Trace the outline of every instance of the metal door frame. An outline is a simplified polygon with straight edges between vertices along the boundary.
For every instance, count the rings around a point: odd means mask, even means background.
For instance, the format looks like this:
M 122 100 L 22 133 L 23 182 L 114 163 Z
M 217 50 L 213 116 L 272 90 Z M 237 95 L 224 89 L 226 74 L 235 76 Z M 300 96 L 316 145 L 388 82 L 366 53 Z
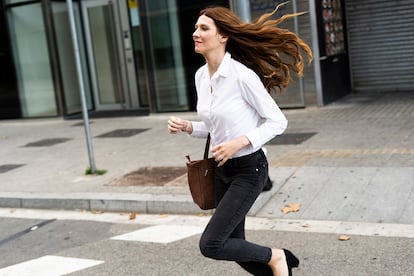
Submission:
M 81 2 L 81 13 L 84 24 L 85 38 L 91 78 L 93 98 L 96 110 L 100 111 L 109 110 L 117 110 L 126 109 L 131 106 L 131 100 L 127 74 L 125 57 L 123 49 L 124 49 L 121 32 L 122 30 L 122 26 L 120 16 L 120 7 L 118 1 L 114 0 L 90 0 Z M 99 99 L 99 93 L 97 85 L 97 80 L 95 64 L 95 59 L 92 44 L 91 32 L 89 24 L 88 8 L 95 7 L 104 6 L 107 5 L 112 7 L 113 18 L 112 27 L 114 38 L 116 53 L 118 72 L 117 74 L 120 82 L 119 90 L 121 102 L 118 104 L 100 104 Z

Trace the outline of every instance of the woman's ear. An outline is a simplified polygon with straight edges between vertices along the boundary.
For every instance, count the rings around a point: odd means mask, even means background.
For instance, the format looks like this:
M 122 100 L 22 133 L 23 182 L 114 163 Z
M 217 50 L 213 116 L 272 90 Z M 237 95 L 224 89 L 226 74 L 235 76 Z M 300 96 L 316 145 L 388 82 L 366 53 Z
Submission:
M 228 36 L 220 35 L 220 42 L 222 43 L 226 43 L 228 40 Z

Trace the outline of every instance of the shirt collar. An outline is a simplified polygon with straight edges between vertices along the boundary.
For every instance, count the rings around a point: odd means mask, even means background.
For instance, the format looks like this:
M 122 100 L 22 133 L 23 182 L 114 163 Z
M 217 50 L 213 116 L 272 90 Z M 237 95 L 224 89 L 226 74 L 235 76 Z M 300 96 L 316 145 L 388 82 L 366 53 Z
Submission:
M 230 64 L 231 58 L 231 54 L 228 52 L 226 52 L 220 65 L 217 71 L 217 74 L 220 76 L 227 77 L 229 74 Z

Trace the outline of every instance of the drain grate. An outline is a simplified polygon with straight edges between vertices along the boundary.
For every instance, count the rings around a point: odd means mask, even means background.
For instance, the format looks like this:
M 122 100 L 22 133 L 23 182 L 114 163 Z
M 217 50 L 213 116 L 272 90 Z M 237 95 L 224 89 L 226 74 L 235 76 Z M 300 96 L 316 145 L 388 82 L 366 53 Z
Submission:
M 150 130 L 146 128 L 147 129 L 119 129 L 96 136 L 98 138 L 121 138 L 130 137 L 136 135 L 145 131 Z
M 310 133 L 289 133 L 283 134 L 280 136 L 278 136 L 268 142 L 267 144 L 272 145 L 297 145 L 307 140 L 316 134 L 318 134 L 316 132 L 312 132 Z
M 125 175 L 120 179 L 114 181 L 109 185 L 132 186 L 166 186 L 164 185 L 172 186 L 176 186 L 187 185 L 186 172 L 186 167 L 144 167 L 137 170 L 131 172 Z
M 6 164 L 4 165 L 0 165 L 0 173 L 5 173 L 11 170 L 24 166 L 26 164 Z
M 52 138 L 50 139 L 44 139 L 34 142 L 26 144 L 24 147 L 47 147 L 52 146 L 57 144 L 66 142 L 73 139 L 65 138 Z

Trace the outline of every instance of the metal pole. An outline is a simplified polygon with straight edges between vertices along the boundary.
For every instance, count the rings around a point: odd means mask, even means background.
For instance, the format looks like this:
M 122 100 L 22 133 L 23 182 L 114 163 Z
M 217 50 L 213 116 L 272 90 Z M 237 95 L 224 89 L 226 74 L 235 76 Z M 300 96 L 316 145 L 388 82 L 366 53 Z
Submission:
M 250 6 L 250 1 L 248 0 L 239 0 L 238 3 L 238 7 L 240 15 L 240 18 L 245 22 L 249 22 L 251 21 Z
M 246 22 L 250 22 L 251 20 L 250 5 L 250 1 L 248 0 L 233 0 L 228 4 L 230 4 L 230 8 L 239 16 L 242 21 Z
M 303 76 L 299 78 L 300 100 L 302 106 L 305 106 L 305 99 L 304 92 L 305 94 L 304 83 L 304 78 Z M 294 30 L 297 35 L 299 35 L 299 25 L 298 18 L 296 15 L 294 18 Z M 297 5 L 297 1 L 295 0 L 292 1 L 293 7 L 293 13 L 298 13 Z
M 320 57 L 319 49 L 318 32 L 317 18 L 316 5 L 315 1 L 309 1 L 310 20 L 311 24 L 312 42 L 312 49 L 314 57 L 314 61 L 313 62 L 314 66 L 315 78 L 315 82 L 317 101 L 318 106 L 323 106 L 323 92 L 321 72 L 321 68 L 320 63 L 322 59 L 327 57 Z
M 92 174 L 95 174 L 96 170 L 95 162 L 94 157 L 93 147 L 90 130 L 86 98 L 84 88 L 83 81 L 83 77 L 80 57 L 77 37 L 74 17 L 73 12 L 72 0 L 67 0 L 68 15 L 69 17 L 71 33 L 72 38 L 77 70 L 79 89 L 80 87 L 80 92 L 82 107 L 82 112 L 85 132 L 87 143 L 88 153 L 89 157 L 90 169 Z

